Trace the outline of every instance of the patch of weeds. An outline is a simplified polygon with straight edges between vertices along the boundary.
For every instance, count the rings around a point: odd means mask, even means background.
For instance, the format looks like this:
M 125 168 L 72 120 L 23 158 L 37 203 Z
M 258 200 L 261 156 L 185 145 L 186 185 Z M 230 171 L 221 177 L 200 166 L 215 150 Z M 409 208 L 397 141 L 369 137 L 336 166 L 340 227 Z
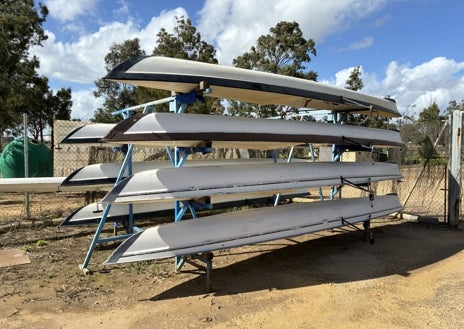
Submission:
M 41 220 L 46 220 L 63 217 L 64 212 L 63 209 L 59 208 L 61 209 L 56 209 L 48 211 L 44 211 L 38 215 Z
M 57 262 L 61 260 L 62 258 L 63 257 L 59 254 L 55 253 L 50 253 L 48 256 L 49 259 L 51 263 Z
M 31 253 L 32 251 L 32 246 L 29 244 L 25 244 L 27 245 L 24 245 L 20 248 L 27 253 Z
M 35 246 L 40 248 L 44 247 L 48 245 L 48 241 L 47 241 L 43 239 L 40 239 L 36 241 Z
M 147 261 L 143 261 L 141 262 L 137 262 L 129 264 L 125 269 L 126 272 L 132 274 L 136 274 L 136 275 L 148 272 L 155 273 L 157 269 L 156 263 L 155 262 Z

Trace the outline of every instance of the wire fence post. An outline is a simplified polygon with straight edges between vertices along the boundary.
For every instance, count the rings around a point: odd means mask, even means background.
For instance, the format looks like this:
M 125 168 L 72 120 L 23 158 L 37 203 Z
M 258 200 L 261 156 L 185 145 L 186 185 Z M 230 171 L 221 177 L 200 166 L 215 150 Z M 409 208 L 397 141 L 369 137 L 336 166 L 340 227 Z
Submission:
M 461 187 L 461 163 L 462 125 L 462 112 L 456 109 L 452 114 L 452 127 L 450 145 L 450 159 L 448 181 L 448 223 L 451 225 L 457 225 L 459 220 L 460 211 Z
M 28 143 L 27 128 L 28 118 L 26 113 L 23 114 L 24 136 L 24 167 L 24 177 L 27 178 L 29 177 L 29 152 Z M 29 193 L 25 192 L 25 211 L 26 219 L 29 221 L 30 217 Z

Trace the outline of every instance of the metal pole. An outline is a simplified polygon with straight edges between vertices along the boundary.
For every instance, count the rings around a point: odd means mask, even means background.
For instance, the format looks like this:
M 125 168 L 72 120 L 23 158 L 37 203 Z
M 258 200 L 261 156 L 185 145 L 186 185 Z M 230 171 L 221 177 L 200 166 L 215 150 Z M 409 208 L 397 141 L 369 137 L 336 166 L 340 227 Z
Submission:
M 462 127 L 462 112 L 458 110 L 454 110 L 452 116 L 452 130 L 450 144 L 450 159 L 448 181 L 448 223 L 451 225 L 458 225 L 460 213 L 461 185 L 461 155 L 462 135 L 461 131 Z
M 24 177 L 27 178 L 29 177 L 29 165 L 28 167 L 29 159 L 28 145 L 27 126 L 28 119 L 26 113 L 23 114 L 24 144 Z M 25 211 L 26 219 L 29 220 L 30 218 L 29 192 L 25 192 Z

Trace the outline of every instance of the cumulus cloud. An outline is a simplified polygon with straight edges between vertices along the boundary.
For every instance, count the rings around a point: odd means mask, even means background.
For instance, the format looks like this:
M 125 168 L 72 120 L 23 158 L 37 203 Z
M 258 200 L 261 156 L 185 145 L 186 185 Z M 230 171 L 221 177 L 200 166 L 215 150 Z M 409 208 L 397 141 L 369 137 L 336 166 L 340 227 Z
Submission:
M 206 0 L 203 9 L 199 12 L 201 19 L 198 28 L 204 38 L 215 43 L 219 62 L 227 65 L 231 64 L 233 58 L 249 50 L 251 46 L 255 44 L 258 37 L 269 32 L 269 28 L 276 25 L 280 21 L 297 21 L 306 38 L 311 38 L 319 42 L 329 35 L 348 29 L 353 23 L 370 17 L 373 13 L 381 10 L 388 1 L 380 0 L 365 1 L 361 0 L 346 0 L 322 3 L 317 0 L 302 1 L 298 0 L 258 0 L 254 1 L 244 0 Z M 363 46 L 372 41 L 371 39 L 366 39 Z
M 415 66 L 405 63 L 400 63 L 396 61 L 390 62 L 386 67 L 384 77 L 380 77 L 371 72 L 366 72 L 361 65 L 361 78 L 363 79 L 364 87 L 361 92 L 379 97 L 389 96 L 397 101 L 398 109 L 403 115 L 416 116 L 424 109 L 436 102 L 443 114 L 446 110 L 449 102 L 453 100 L 460 102 L 464 97 L 462 92 L 464 89 L 464 62 L 460 62 L 444 57 L 436 57 L 426 62 Z M 344 88 L 351 73 L 355 67 L 349 67 L 335 73 L 333 79 L 329 79 L 321 82 L 338 86 Z
M 365 88 L 363 91 L 367 93 L 389 95 L 397 101 L 400 112 L 404 114 L 417 116 L 419 112 L 426 108 L 434 102 L 438 104 L 442 112 L 446 111 L 449 101 L 454 100 L 459 101 L 464 99 L 462 92 L 464 89 L 464 62 L 460 62 L 444 57 L 436 57 L 419 65 L 413 66 L 407 63 L 399 63 L 395 61 L 390 62 L 385 71 L 385 78 L 379 79 L 373 75 L 367 75 L 367 81 L 363 79 L 365 83 Z
M 76 83 L 86 84 L 92 83 L 106 74 L 104 67 L 104 59 L 110 48 L 113 43 L 119 43 L 136 37 L 140 39 L 141 46 L 147 53 L 151 53 L 155 44 L 156 33 L 163 27 L 168 30 L 172 30 L 176 22 L 173 16 L 188 16 L 183 8 L 179 8 L 174 10 L 162 12 L 159 16 L 153 17 L 149 23 L 144 27 L 140 28 L 130 18 L 126 23 L 113 22 L 100 27 L 99 30 L 93 33 L 81 36 L 78 40 L 69 42 L 58 41 L 55 36 L 51 31 L 46 31 L 49 37 L 43 44 L 43 47 L 35 47 L 31 52 L 39 57 L 41 65 L 40 68 L 40 73 L 48 77 Z
M 374 38 L 372 37 L 366 37 L 362 39 L 349 45 L 348 49 L 351 50 L 358 50 L 362 49 L 367 48 L 373 45 L 374 41 Z
M 437 103 L 442 111 L 446 110 L 449 101 L 453 100 L 460 101 L 464 97 L 462 93 L 464 89 L 464 79 L 462 74 L 464 71 L 464 62 L 457 62 L 454 60 L 443 57 L 436 57 L 425 63 L 412 67 L 406 64 L 400 65 L 395 62 L 390 63 L 386 70 L 387 76 L 384 88 L 391 91 L 391 95 L 396 98 L 404 108 L 405 113 L 412 108 L 414 113 L 408 113 L 409 115 L 418 113 L 434 102 Z M 392 77 L 396 78 L 396 84 L 393 78 Z
M 75 20 L 78 17 L 82 15 L 87 15 L 96 9 L 97 3 L 98 5 L 98 0 L 71 0 L 73 1 L 65 0 L 45 0 L 45 4 L 49 10 L 50 16 L 62 22 L 66 22 Z
M 47 30 L 48 39 L 43 43 L 43 47 L 35 47 L 31 49 L 31 54 L 38 56 L 40 60 L 39 74 L 49 77 L 52 88 L 68 87 L 71 83 L 88 87 L 87 91 L 73 91 L 73 106 L 72 110 L 73 118 L 87 119 L 93 116 L 95 110 L 102 102 L 93 98 L 94 81 L 106 75 L 104 59 L 113 43 L 120 43 L 128 39 L 139 38 L 142 49 L 149 55 L 153 51 L 156 40 L 156 35 L 163 26 L 168 31 L 172 31 L 176 23 L 175 17 L 188 16 L 184 8 L 177 8 L 172 10 L 161 12 L 159 16 L 155 16 L 144 26 L 139 26 L 129 17 L 126 22 L 112 22 L 101 26 L 96 32 L 82 35 L 75 41 L 64 41 L 58 40 L 53 32 Z M 73 8 L 60 14 L 61 19 L 72 19 L 79 15 L 79 8 L 83 8 L 85 4 L 94 5 L 93 1 L 82 1 L 73 2 Z M 60 7 L 60 0 L 48 0 L 47 6 L 51 5 L 50 12 L 55 6 Z M 121 2 L 119 7 L 124 9 L 125 3 Z M 68 22 L 67 26 L 72 26 L 73 22 Z
M 89 89 L 88 90 L 84 90 L 72 91 L 72 98 L 73 104 L 71 114 L 71 119 L 79 119 L 83 121 L 89 121 L 93 117 L 95 112 L 97 108 L 101 108 L 103 104 L 103 98 L 94 98 L 93 91 Z

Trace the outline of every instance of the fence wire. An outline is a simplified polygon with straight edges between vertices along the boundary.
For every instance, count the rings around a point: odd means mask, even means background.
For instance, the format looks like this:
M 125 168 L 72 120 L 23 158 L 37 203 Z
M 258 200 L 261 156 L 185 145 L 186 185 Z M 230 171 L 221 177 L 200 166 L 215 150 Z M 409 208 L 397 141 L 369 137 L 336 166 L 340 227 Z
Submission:
M 438 123 L 433 127 L 417 126 L 415 131 L 408 127 L 406 136 L 402 136 L 406 143 L 402 149 L 380 149 L 371 154 L 364 152 L 348 152 L 343 155 L 342 161 L 373 161 L 386 161 L 399 163 L 403 177 L 400 182 L 388 181 L 371 184 L 376 195 L 397 193 L 404 206 L 404 212 L 417 215 L 438 217 L 443 222 L 446 218 L 446 203 L 447 170 L 449 143 L 449 131 L 447 127 L 440 138 L 436 135 L 443 127 L 443 123 Z M 89 164 L 111 162 L 123 162 L 123 154 L 109 147 L 62 144 L 58 143 L 72 130 L 87 123 L 83 122 L 55 120 L 53 143 L 47 144 L 50 148 L 53 144 L 53 173 L 55 177 L 66 177 L 77 169 Z M 54 193 L 30 193 L 29 198 L 29 211 L 32 220 L 43 220 L 67 217 L 78 208 L 88 203 L 97 201 L 101 194 L 85 193 L 52 192 Z M 25 196 L 21 193 L 0 193 L 0 223 L 20 221 L 26 217 Z M 214 158 L 218 159 L 244 157 L 268 157 L 271 153 L 252 150 L 219 149 L 210 155 L 192 154 L 191 159 Z M 133 155 L 133 161 L 160 161 L 169 159 L 165 149 L 147 148 L 136 148 Z M 318 147 L 313 154 L 308 153 L 308 148 L 299 148 L 295 154 L 310 161 L 331 161 L 331 147 Z M 337 197 L 345 198 L 367 196 L 366 192 L 352 187 L 344 186 Z M 311 199 L 320 200 L 322 191 L 323 198 L 329 198 L 331 188 L 325 187 L 321 189 L 310 189 Z M 417 134 L 417 131 L 431 131 L 430 136 L 423 134 L 421 139 L 415 140 L 407 134 Z M 287 149 L 279 152 L 279 157 L 285 158 L 288 154 Z

